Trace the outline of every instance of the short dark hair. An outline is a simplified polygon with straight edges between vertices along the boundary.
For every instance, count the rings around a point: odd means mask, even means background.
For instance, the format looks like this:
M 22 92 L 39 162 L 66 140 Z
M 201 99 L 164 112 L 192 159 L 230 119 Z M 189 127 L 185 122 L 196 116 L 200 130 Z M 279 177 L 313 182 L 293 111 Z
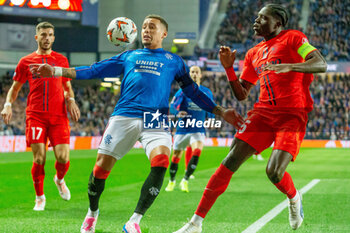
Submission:
M 168 23 L 166 21 L 162 16 L 154 14 L 149 14 L 151 15 L 147 15 L 145 18 L 145 19 L 150 18 L 152 18 L 160 20 L 160 21 L 165 27 L 167 32 L 168 30 Z
M 54 27 L 51 23 L 47 22 L 43 22 L 39 23 L 36 27 L 36 32 L 37 32 L 41 29 L 45 29 L 50 28 L 54 29 Z
M 286 9 L 281 5 L 277 4 L 267 4 L 265 7 L 270 9 L 273 16 L 280 19 L 283 27 L 285 27 L 288 21 L 288 13 Z

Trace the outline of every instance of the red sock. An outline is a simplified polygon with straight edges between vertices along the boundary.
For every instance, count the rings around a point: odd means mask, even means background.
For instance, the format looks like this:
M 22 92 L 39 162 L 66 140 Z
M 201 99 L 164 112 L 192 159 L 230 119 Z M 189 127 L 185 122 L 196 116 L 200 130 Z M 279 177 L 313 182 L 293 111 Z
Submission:
M 180 159 L 180 158 L 173 156 L 172 159 L 172 163 L 177 164 L 179 163 Z
M 196 156 L 200 157 L 201 153 L 201 150 L 197 148 L 192 152 L 192 156 Z
M 225 191 L 228 186 L 230 181 L 233 174 L 233 172 L 223 165 L 221 164 L 220 166 L 211 177 L 206 187 L 196 211 L 195 214 L 201 216 L 199 217 L 205 218 L 206 215 L 209 211 L 215 202 L 219 195 L 220 195 Z
M 293 182 L 291 177 L 289 173 L 285 172 L 283 177 L 281 181 L 277 183 L 274 184 L 281 192 L 287 195 L 289 199 L 291 199 L 295 196 L 297 191 L 296 190 Z
M 33 165 L 31 171 L 33 182 L 35 190 L 37 196 L 41 196 L 44 194 L 43 190 L 45 173 L 44 168 L 44 164 L 42 165 L 38 164 L 33 162 Z
M 192 156 L 192 149 L 189 145 L 186 149 L 185 156 L 185 168 L 189 167 L 188 166 L 188 164 Z
M 56 172 L 57 179 L 62 180 L 66 174 L 68 170 L 70 165 L 70 161 L 69 161 L 66 163 L 60 163 L 56 161 L 55 166 L 57 173 Z
M 93 176 L 98 179 L 102 179 L 106 180 L 108 177 L 111 171 L 104 170 L 104 169 L 96 164 L 95 165 L 93 171 Z

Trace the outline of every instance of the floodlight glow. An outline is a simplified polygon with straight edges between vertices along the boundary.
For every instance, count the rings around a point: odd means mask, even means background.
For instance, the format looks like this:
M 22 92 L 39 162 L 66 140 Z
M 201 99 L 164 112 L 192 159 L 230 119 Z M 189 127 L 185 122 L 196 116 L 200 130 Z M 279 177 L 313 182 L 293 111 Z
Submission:
M 189 40 L 187 39 L 173 39 L 173 43 L 176 44 L 188 44 L 189 42 Z

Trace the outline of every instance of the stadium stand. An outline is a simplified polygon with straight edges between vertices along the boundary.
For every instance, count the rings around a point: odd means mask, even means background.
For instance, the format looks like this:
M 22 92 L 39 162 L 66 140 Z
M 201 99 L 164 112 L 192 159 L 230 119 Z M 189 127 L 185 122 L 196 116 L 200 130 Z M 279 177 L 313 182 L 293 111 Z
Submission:
M 237 57 L 240 59 L 244 59 L 245 52 L 259 42 L 261 39 L 254 36 L 254 32 L 252 29 L 252 22 L 254 22 L 258 10 L 264 5 L 268 3 L 272 3 L 277 1 L 268 1 L 264 0 L 256 1 L 250 0 L 242 2 L 235 0 L 231 0 L 228 4 L 225 18 L 222 22 L 219 29 L 216 34 L 216 42 L 215 47 L 219 47 L 221 45 L 229 46 L 237 50 Z M 301 9 L 303 0 L 298 0 L 290 1 L 284 0 L 278 2 L 285 6 L 292 15 L 288 24 L 286 28 L 302 30 L 299 26 L 299 22 L 301 17 Z M 217 50 L 208 53 L 209 59 L 215 59 L 217 56 Z M 252 8 L 251 6 L 255 4 L 259 6 Z
M 318 48 L 327 61 L 350 61 L 350 32 L 349 27 L 350 16 L 348 12 L 350 11 L 350 1 L 344 1 L 335 0 L 327 1 L 322 1 L 310 0 L 306 27 L 304 28 L 300 27 L 303 0 L 296 0 L 290 1 L 284 0 L 280 1 L 262 0 L 257 1 L 249 0 L 245 1 L 231 0 L 228 4 L 226 14 L 216 34 L 216 40 L 215 49 L 210 50 L 206 49 L 202 49 L 197 46 L 195 49 L 195 56 L 206 56 L 210 59 L 217 59 L 217 48 L 221 45 L 229 46 L 237 50 L 237 59 L 244 59 L 245 52 L 259 42 L 261 39 L 254 36 L 254 32 L 251 29 L 252 22 L 254 22 L 258 9 L 265 4 L 278 2 L 288 9 L 289 13 L 293 16 L 289 18 L 287 29 L 296 29 L 302 31 L 309 39 L 311 44 Z M 259 7 L 253 8 L 249 6 L 257 4 Z

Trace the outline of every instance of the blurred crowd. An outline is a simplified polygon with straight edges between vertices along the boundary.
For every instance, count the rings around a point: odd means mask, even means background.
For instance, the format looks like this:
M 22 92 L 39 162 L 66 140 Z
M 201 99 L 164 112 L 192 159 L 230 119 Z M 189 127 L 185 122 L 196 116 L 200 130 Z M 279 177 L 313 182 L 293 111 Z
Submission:
M 312 84 L 310 89 L 315 102 L 314 109 L 309 115 L 309 121 L 307 129 L 306 138 L 311 139 L 350 139 L 349 121 L 350 99 L 350 74 L 334 75 L 327 74 L 323 76 L 315 76 L 315 80 Z M 71 136 L 101 136 L 105 127 L 117 101 L 119 96 L 108 89 L 101 89 L 99 84 L 87 85 L 77 81 L 73 81 L 73 87 L 76 97 L 76 101 L 81 111 L 81 118 L 77 123 L 70 120 L 71 132 Z M 226 75 L 212 73 L 203 75 L 202 84 L 212 90 L 215 102 L 225 107 L 231 107 L 237 110 L 241 114 L 245 116 L 259 98 L 259 84 L 253 87 L 247 100 L 238 102 L 232 94 L 227 82 Z M 10 125 L 6 126 L 2 120 L 0 122 L 0 135 L 25 135 L 25 115 L 26 97 L 28 93 L 28 87 L 26 83 L 21 91 L 17 100 L 13 105 L 13 116 Z M 221 128 L 215 128 L 208 130 L 207 136 L 214 137 L 233 137 L 235 132 L 234 127 L 224 122 Z M 4 104 L 7 92 L 11 86 L 12 80 L 10 76 L 6 75 L 0 79 L 0 107 Z M 175 94 L 178 89 L 177 83 L 172 84 L 171 97 Z
M 220 28 L 217 32 L 216 37 L 216 47 L 223 45 L 228 45 L 237 50 L 238 58 L 242 60 L 244 58 L 245 52 L 259 42 L 262 39 L 254 36 L 254 32 L 252 28 L 253 23 L 257 15 L 259 10 L 265 5 L 274 1 L 260 0 L 259 1 L 253 0 L 246 0 L 244 1 L 234 0 L 229 1 L 226 13 L 226 16 L 220 26 Z M 284 0 L 278 2 L 283 4 L 288 10 L 288 11 L 292 13 L 293 17 L 290 17 L 287 28 L 291 28 L 300 30 L 298 24 L 300 17 L 301 8 L 303 0 L 294 0 L 290 1 Z M 251 7 L 252 5 L 256 5 L 256 7 Z
M 317 0 L 310 0 L 310 9 L 311 13 L 308 19 L 306 34 L 310 41 L 310 43 L 318 48 L 327 60 L 338 61 L 350 61 L 350 12 L 350 1 L 330 0 L 325 0 L 321 1 Z
M 204 56 L 210 59 L 217 59 L 218 49 L 220 45 L 225 45 L 237 50 L 237 58 L 243 60 L 246 52 L 263 39 L 255 36 L 252 26 L 259 10 L 265 5 L 269 3 L 277 3 L 281 4 L 288 10 L 290 17 L 285 29 L 294 29 L 302 31 L 308 38 L 311 44 L 320 50 L 321 52 L 328 61 L 350 61 L 350 12 L 350 1 L 330 0 L 309 0 L 309 9 L 307 23 L 307 27 L 303 29 L 299 25 L 302 15 L 303 0 L 246 0 L 242 1 L 236 0 L 230 0 L 228 4 L 225 18 L 224 18 L 216 35 L 216 40 L 215 49 L 210 50 L 206 49 L 202 49 L 197 46 L 194 51 L 197 57 Z M 257 7 L 250 7 L 253 5 Z
M 10 125 L 5 125 L 1 117 L 0 126 L 0 136 L 5 135 L 25 135 L 25 111 L 27 103 L 27 96 L 29 91 L 28 83 L 23 86 L 22 91 L 18 95 L 16 102 L 12 106 L 12 112 L 13 116 Z M 12 84 L 12 76 L 7 72 L 4 76 L 0 77 L 0 111 L 2 111 L 6 98 L 7 93 L 10 88 Z
M 98 83 L 91 86 L 87 86 L 83 87 L 77 82 L 73 82 L 73 87 L 75 94 L 75 98 L 81 112 L 81 119 L 77 122 L 71 122 L 71 136 L 101 136 L 108 122 L 109 116 L 113 111 L 116 104 L 119 96 L 114 96 L 113 92 L 112 92 L 107 89 L 101 89 Z
M 343 139 L 350 140 L 350 122 L 349 118 L 350 110 L 350 74 L 344 75 L 336 74 L 338 75 L 328 75 L 323 78 L 320 76 L 315 76 L 315 79 L 311 85 L 310 89 L 314 102 L 314 110 L 309 115 L 309 120 L 307 130 L 306 138 L 323 139 Z

